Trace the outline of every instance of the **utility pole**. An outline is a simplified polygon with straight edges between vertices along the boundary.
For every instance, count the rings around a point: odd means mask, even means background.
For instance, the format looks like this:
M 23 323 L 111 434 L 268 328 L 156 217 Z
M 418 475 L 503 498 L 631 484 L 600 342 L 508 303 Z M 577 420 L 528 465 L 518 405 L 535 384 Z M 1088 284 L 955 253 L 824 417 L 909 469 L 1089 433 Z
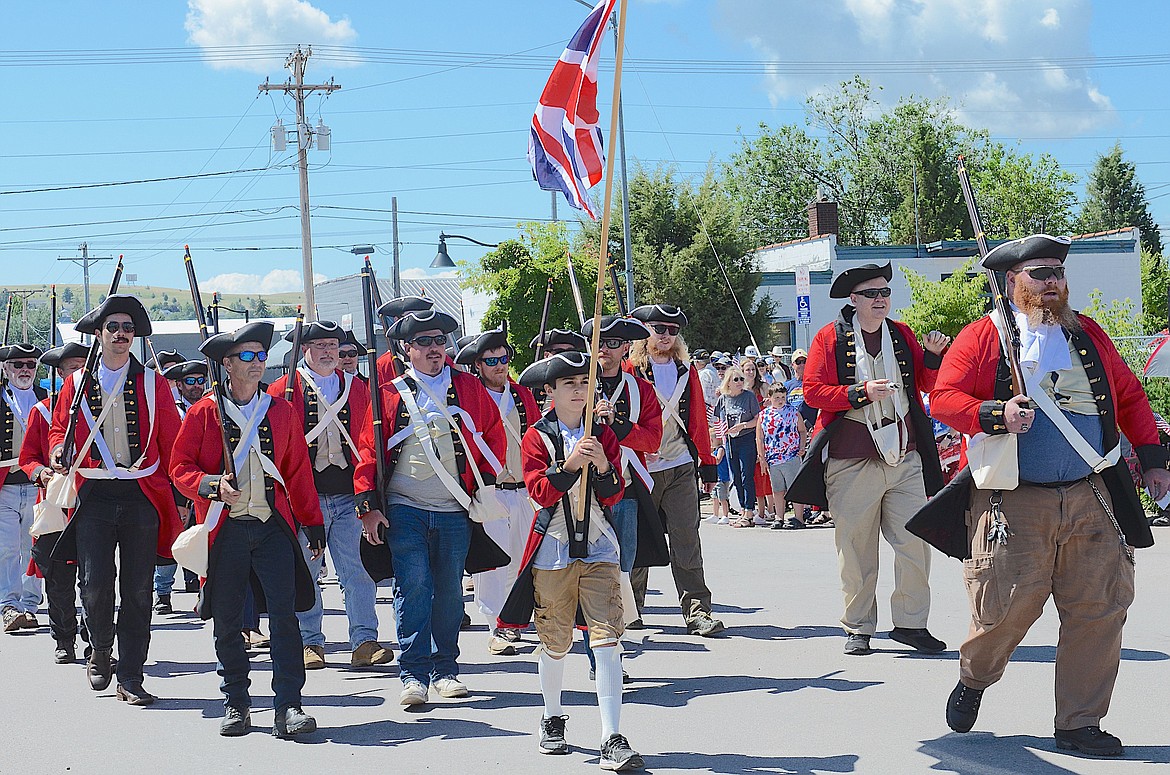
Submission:
M 400 251 L 398 225 L 398 216 L 397 197 L 392 195 L 392 254 L 393 258 L 392 271 L 392 285 L 396 299 L 402 295 L 401 283 L 400 260 Z
M 20 342 L 28 342 L 27 320 L 28 298 L 40 292 L 39 290 L 11 290 L 9 293 L 9 304 L 12 304 L 14 297 L 19 299 L 21 310 L 21 322 L 22 332 Z
M 304 84 L 304 77 L 308 59 L 311 55 L 311 48 L 302 49 L 299 45 L 286 61 L 286 68 L 292 71 L 293 76 L 283 84 L 275 85 L 266 82 L 258 87 L 261 92 L 282 91 L 292 97 L 296 105 L 300 210 L 302 241 L 302 269 L 305 300 L 305 316 L 308 321 L 316 320 L 316 308 L 314 296 L 308 186 L 307 151 L 312 142 L 313 134 L 305 119 L 305 100 L 308 95 L 320 90 L 328 94 L 342 87 L 331 80 L 328 84 Z
M 558 191 L 551 191 L 551 218 L 554 223 L 558 221 L 557 204 L 557 199 Z
M 89 268 L 91 263 L 108 260 L 113 260 L 113 256 L 101 256 L 103 257 L 90 256 L 88 252 L 88 244 L 84 242 L 78 247 L 82 254 L 80 258 L 74 257 L 58 257 L 58 260 L 62 260 L 69 261 L 81 264 L 83 271 L 83 287 L 84 309 L 83 314 L 87 313 L 92 309 L 90 301 L 90 279 Z

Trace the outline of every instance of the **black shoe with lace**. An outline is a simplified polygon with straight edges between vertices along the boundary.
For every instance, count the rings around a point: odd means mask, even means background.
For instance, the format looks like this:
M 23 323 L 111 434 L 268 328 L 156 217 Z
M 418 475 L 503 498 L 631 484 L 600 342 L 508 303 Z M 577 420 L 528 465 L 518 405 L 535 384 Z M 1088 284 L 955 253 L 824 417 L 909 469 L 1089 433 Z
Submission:
M 569 747 L 565 738 L 565 730 L 567 715 L 542 717 L 540 724 L 540 736 L 539 749 L 541 753 L 559 755 L 569 753 Z
M 1099 726 L 1088 726 L 1072 730 L 1053 730 L 1057 747 L 1066 750 L 1075 750 L 1090 756 L 1120 756 L 1124 754 L 1124 749 L 1119 738 L 1101 730 Z
M 600 764 L 601 769 L 613 771 L 630 771 L 644 768 L 644 761 L 642 756 L 631 748 L 627 740 L 623 735 L 615 733 L 608 738 L 602 745 L 601 749 Z
M 55 664 L 68 664 L 76 661 L 76 652 L 74 643 L 69 641 L 58 641 L 54 654 Z
M 220 726 L 219 732 L 220 736 L 245 736 L 250 730 L 250 710 L 229 705 L 225 709 L 225 714 Z
M 702 637 L 711 637 L 725 630 L 725 625 L 719 620 L 713 619 L 708 613 L 700 613 L 687 624 L 688 635 L 698 635 Z
M 316 731 L 317 727 L 315 719 L 307 714 L 298 706 L 292 706 L 276 711 L 272 732 L 275 737 L 286 738 L 301 734 L 306 734 Z
M 159 595 L 154 606 L 154 613 L 162 615 L 169 615 L 174 613 L 171 600 L 171 596 L 168 594 L 166 595 Z
M 977 719 L 979 709 L 984 690 L 971 688 L 959 681 L 955 688 L 948 698 L 946 710 L 946 720 L 948 725 L 953 731 L 961 733 L 969 732 Z
M 890 639 L 911 647 L 922 653 L 939 653 L 946 650 L 946 643 L 936 638 L 926 628 L 905 628 L 895 627 L 889 634 Z

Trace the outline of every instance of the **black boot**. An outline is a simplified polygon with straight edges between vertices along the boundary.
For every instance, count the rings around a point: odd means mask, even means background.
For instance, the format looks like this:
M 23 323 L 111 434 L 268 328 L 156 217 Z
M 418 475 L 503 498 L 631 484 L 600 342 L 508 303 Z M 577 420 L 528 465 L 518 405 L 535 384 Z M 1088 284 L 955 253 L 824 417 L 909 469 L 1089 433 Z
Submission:
M 94 649 L 89 657 L 86 670 L 87 675 L 91 688 L 96 691 L 105 690 L 110 685 L 113 674 L 113 667 L 111 659 L 111 649 Z
M 76 661 L 76 654 L 75 645 L 72 640 L 68 641 L 57 641 L 57 646 L 54 653 L 54 657 L 56 664 L 68 664 Z

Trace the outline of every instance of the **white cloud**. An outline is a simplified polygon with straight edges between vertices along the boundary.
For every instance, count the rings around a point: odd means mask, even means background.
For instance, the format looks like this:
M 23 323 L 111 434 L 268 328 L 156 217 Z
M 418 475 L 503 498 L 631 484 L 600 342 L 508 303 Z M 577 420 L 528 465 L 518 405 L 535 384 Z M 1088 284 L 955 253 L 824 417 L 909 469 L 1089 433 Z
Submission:
M 884 87 L 877 97 L 890 104 L 902 96 L 949 97 L 961 121 L 1005 135 L 1054 134 L 1073 136 L 1109 123 L 1115 118 L 1108 96 L 1101 93 L 1087 70 L 1051 64 L 1093 54 L 1090 37 L 1091 7 L 1085 0 L 925 0 L 917 3 L 894 0 L 821 0 L 817 2 L 777 2 L 773 0 L 717 0 L 717 16 L 722 31 L 754 48 L 763 59 L 777 63 L 764 78 L 764 87 L 774 101 L 803 97 L 846 81 L 853 74 L 840 71 L 837 63 L 881 63 L 868 74 L 861 64 L 856 68 L 876 86 Z M 1037 67 L 983 71 L 973 68 L 930 68 L 930 63 L 956 63 L 966 60 L 1034 60 Z M 833 62 L 835 72 L 827 73 L 806 65 Z M 882 72 L 885 68 L 903 70 L 902 64 L 921 65 L 915 72 Z M 794 62 L 807 66 L 798 72 L 791 66 Z
M 400 271 L 400 277 L 406 279 L 423 279 L 454 278 L 459 276 L 457 269 L 451 269 L 440 271 L 434 271 L 424 268 L 410 268 Z
M 208 292 L 256 295 L 298 292 L 303 290 L 301 271 L 286 269 L 274 269 L 263 275 L 243 273 L 224 273 L 211 277 L 202 284 Z M 319 283 L 327 279 L 325 275 L 314 272 L 314 280 Z
M 333 21 L 328 14 L 305 0 L 188 0 L 188 11 L 184 25 L 190 42 L 204 49 L 207 62 L 216 69 L 241 69 L 264 73 L 281 68 L 288 52 L 277 54 L 271 58 L 238 60 L 236 52 L 218 57 L 215 51 L 207 50 L 225 46 L 282 46 L 300 43 L 342 45 L 353 41 L 357 34 L 347 17 Z M 345 62 L 331 62 L 330 66 L 345 66 Z

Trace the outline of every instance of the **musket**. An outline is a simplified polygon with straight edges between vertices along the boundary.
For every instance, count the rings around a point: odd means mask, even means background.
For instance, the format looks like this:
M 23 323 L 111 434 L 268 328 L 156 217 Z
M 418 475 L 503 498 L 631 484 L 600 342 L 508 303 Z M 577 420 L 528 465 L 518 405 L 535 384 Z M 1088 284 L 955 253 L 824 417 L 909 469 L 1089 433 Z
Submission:
M 1002 348 L 1008 361 L 1012 385 L 1013 395 L 1027 396 L 1026 389 L 1019 360 L 1020 336 L 1014 317 L 1009 310 L 1004 289 L 1000 284 L 995 270 L 985 268 L 985 273 L 992 298 L 994 307 L 1004 324 L 1002 328 L 997 326 Z M 957 165 L 958 176 L 977 244 L 981 262 L 985 259 L 989 252 L 986 238 L 981 221 L 970 180 L 966 169 L 964 157 L 960 154 Z
M 368 258 L 362 272 L 362 284 L 365 326 L 367 367 L 369 374 L 369 384 L 371 399 L 371 411 L 373 430 L 375 465 L 375 485 L 376 497 L 380 500 L 386 482 L 384 454 L 385 447 L 381 395 L 377 365 L 377 345 L 375 336 L 373 319 L 375 299 L 374 288 L 376 288 Z
M 296 318 L 293 331 L 292 348 L 290 352 L 290 365 L 284 392 L 284 400 L 291 402 L 295 394 L 295 382 L 297 374 L 297 365 L 300 358 L 300 350 L 302 338 L 304 314 L 300 306 L 298 306 Z
M 235 477 L 234 456 L 229 442 L 226 423 L 225 399 L 221 368 L 221 364 L 209 356 L 205 356 L 212 392 L 215 398 L 219 421 L 218 423 L 223 451 L 224 463 L 223 477 Z M 206 311 L 201 302 L 201 296 L 189 246 L 185 246 L 184 260 L 201 340 L 202 343 L 210 337 L 208 327 Z
M 580 290 L 575 271 L 570 255 L 566 251 L 567 268 L 574 300 L 578 312 L 580 325 L 584 327 L 585 319 L 585 314 Z
M 612 282 L 620 313 L 623 317 L 628 316 L 629 312 L 626 298 L 622 292 L 618 277 L 617 269 L 611 264 L 609 268 L 610 277 Z
M 77 425 L 80 415 L 82 402 L 89 390 L 96 369 L 101 343 L 100 331 L 93 339 L 76 391 L 73 396 L 70 407 L 69 417 L 63 442 L 62 457 L 62 465 L 66 468 L 70 468 L 73 461 Z M 107 297 L 117 292 L 123 272 L 123 257 L 120 255 L 112 278 Z M 100 432 L 95 428 L 90 431 L 94 433 Z
M 51 285 L 50 296 L 50 305 L 49 350 L 57 346 L 57 297 L 55 285 Z M 50 391 L 49 400 L 50 416 L 56 404 L 56 400 L 58 391 L 57 386 L 57 371 L 54 367 L 49 373 L 50 381 Z
M 391 325 L 390 317 L 376 313 L 383 305 L 383 301 L 375 272 L 368 256 L 364 260 L 363 272 L 368 271 L 371 279 L 371 294 L 373 309 L 368 314 L 377 314 L 382 323 L 387 343 L 387 349 L 390 356 L 391 371 L 396 377 L 401 375 L 395 341 L 389 338 L 388 332 Z M 374 345 L 376 351 L 376 339 Z
M 543 306 L 536 343 L 534 360 L 538 361 L 542 359 L 545 345 L 544 341 L 547 329 L 551 299 L 553 291 L 553 279 L 550 277 L 547 284 L 546 293 Z
M 3 347 L 9 345 L 9 336 L 11 324 L 13 300 L 15 295 L 10 290 L 6 307 L 6 312 L 2 343 Z

